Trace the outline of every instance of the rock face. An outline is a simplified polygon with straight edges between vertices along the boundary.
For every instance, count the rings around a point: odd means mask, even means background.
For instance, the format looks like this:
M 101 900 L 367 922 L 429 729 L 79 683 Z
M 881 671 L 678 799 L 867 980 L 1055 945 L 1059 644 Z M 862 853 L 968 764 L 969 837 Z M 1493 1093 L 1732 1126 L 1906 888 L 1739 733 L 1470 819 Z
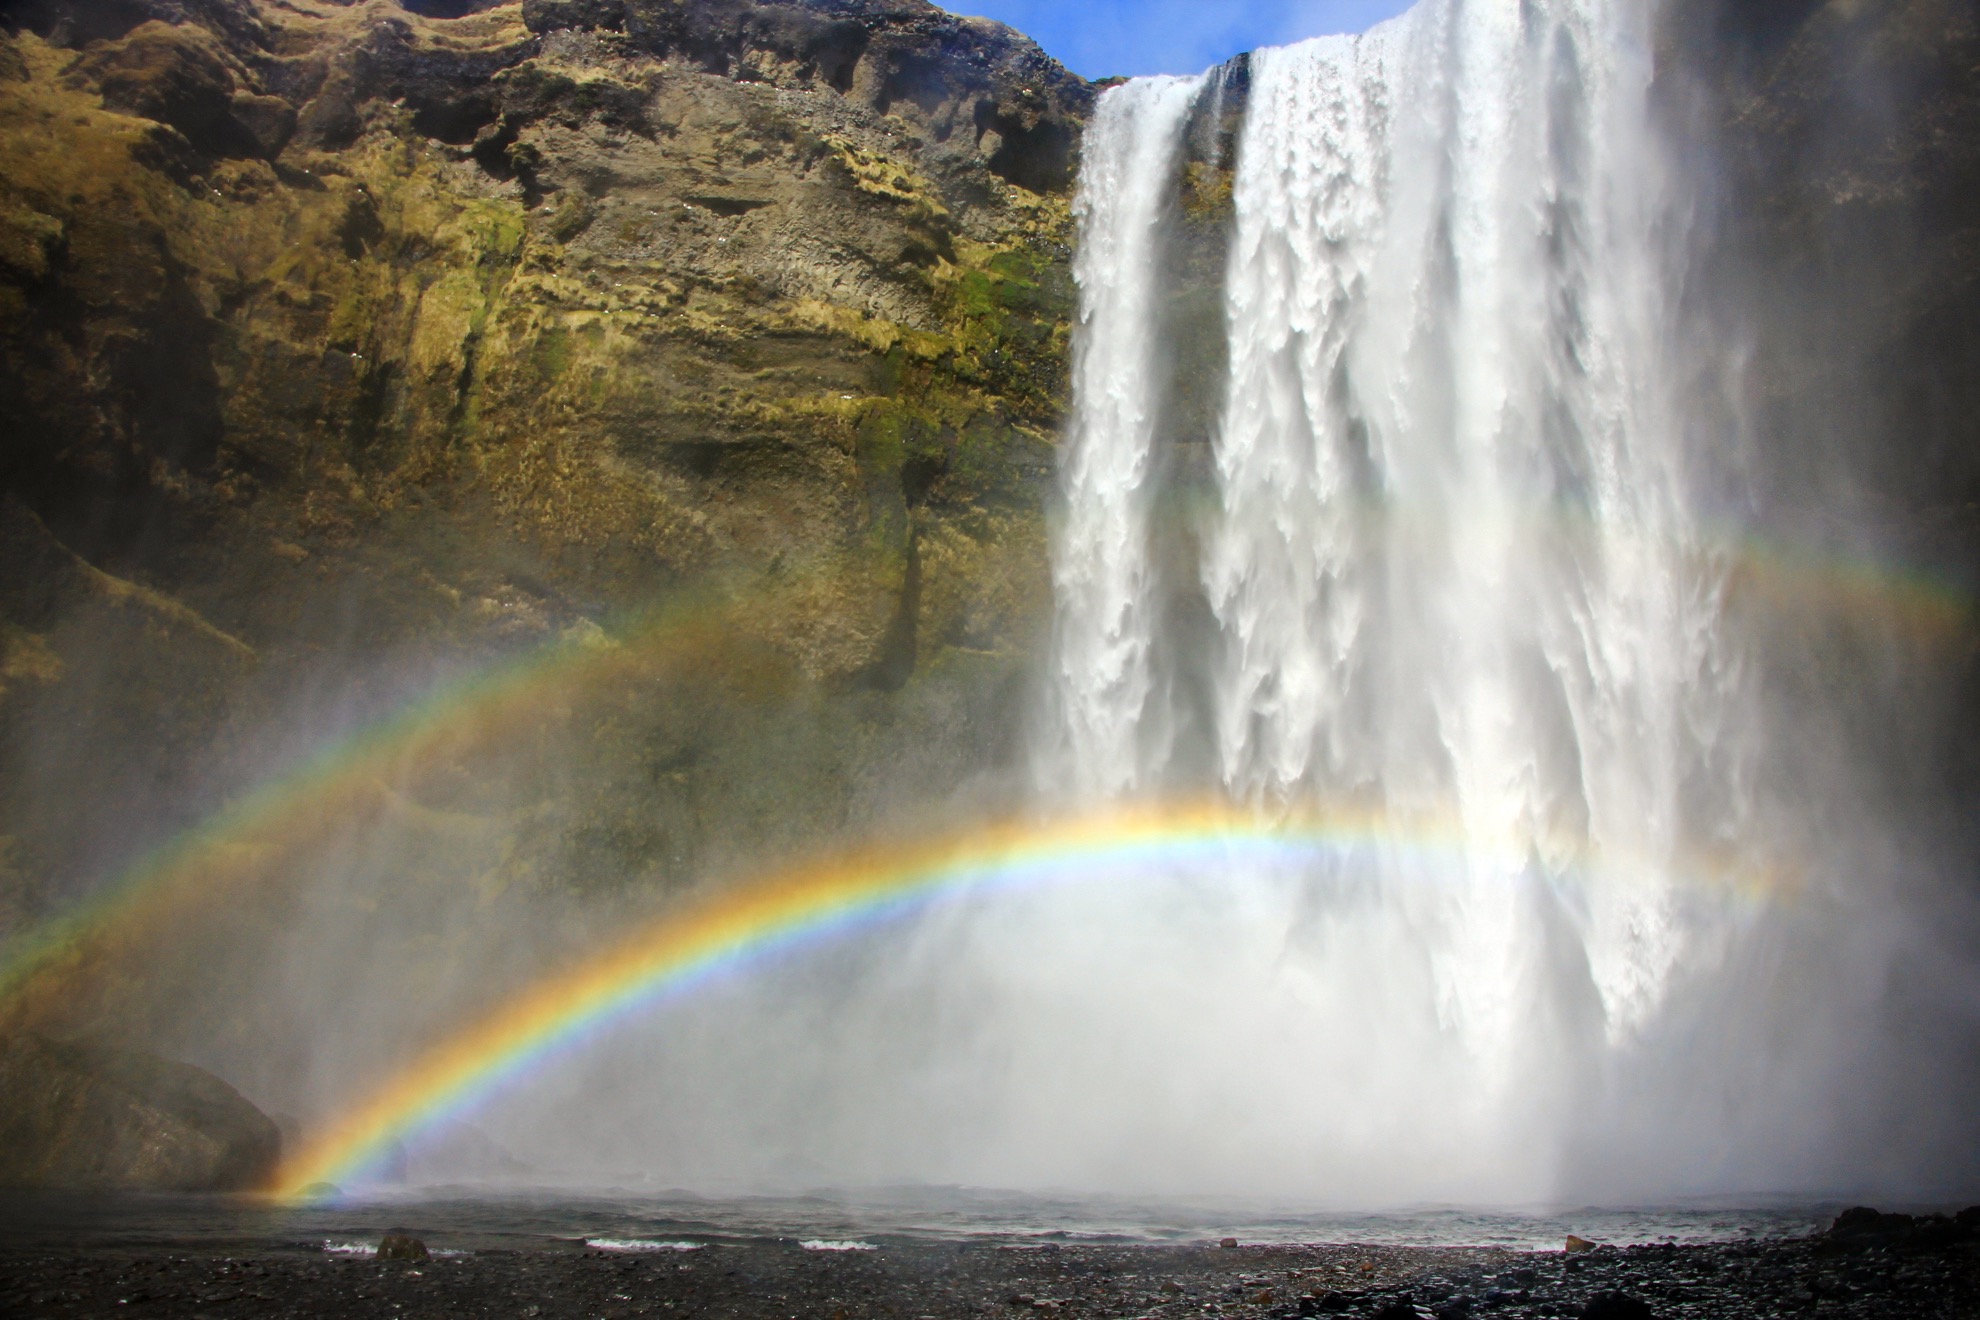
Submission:
M 447 906 L 634 897 L 969 794 L 975 805 L 1012 791 L 1032 643 L 1050 619 L 1044 512 L 1065 388 L 1071 308 L 1069 183 L 1091 90 L 1015 32 L 911 0 L 543 0 L 498 4 L 434 0 L 25 0 L 0 14 L 0 521 L 31 552 L 0 583 L 0 923 L 28 922 L 294 764 L 310 737 L 366 727 L 463 675 L 569 651 L 613 656 L 610 681 L 551 682 L 521 719 L 398 767 L 345 831 L 409 862 L 351 889 L 352 913 L 387 903 L 404 940 L 430 941 Z M 149 1041 L 187 1006 L 79 955 L 72 972 L 92 993 L 48 996 L 24 1020 L 66 1033 L 114 1022 Z M 174 954 L 162 929 L 151 943 L 169 985 L 216 983 L 214 949 Z M 459 1010 L 445 994 L 421 997 L 409 1033 Z M 254 995 L 214 1003 L 212 1023 L 266 1011 Z M 514 974 L 556 951 L 525 940 Z
M 1782 471 L 1770 475 L 1788 499 L 1816 493 L 1823 475 L 1808 463 L 1811 453 L 1831 452 L 1883 502 L 1950 509 L 1980 502 L 1980 382 L 1969 368 L 1980 359 L 1980 331 L 1972 312 L 1980 302 L 1980 16 L 1958 0 L 1805 0 L 1765 5 L 1719 0 L 1684 0 L 1667 14 L 1666 84 L 1683 104 L 1689 132 L 1719 159 L 1718 191 L 1705 197 L 1721 235 L 1721 278 L 1733 281 L 1766 353 L 1762 426 Z
M 1682 294 L 1742 359 L 1726 410 L 1756 433 L 1756 470 L 1731 475 L 1742 503 L 1792 537 L 1841 548 L 1842 554 L 1895 561 L 1970 595 L 1980 583 L 1980 13 L 1962 0 L 1680 0 L 1666 9 L 1659 79 L 1670 115 L 1703 164 L 1697 219 L 1712 235 L 1711 249 Z M 1959 833 L 1970 856 L 1980 845 L 1963 804 L 1949 825 L 1942 804 L 1970 802 L 1980 787 L 1980 658 L 1970 626 L 1908 678 L 1910 696 L 1888 703 L 1866 690 L 1860 666 L 1832 661 L 1794 680 L 1829 684 L 1828 709 L 1858 712 L 1854 755 L 1886 767 L 1878 809 L 1936 834 Z M 1706 396 L 1726 385 L 1703 371 L 1697 390 Z
M 139 1052 L 64 1044 L 33 1037 L 0 1039 L 0 1172 L 0 1185 L 140 1191 L 229 1191 L 258 1189 L 270 1177 L 281 1152 L 275 1124 L 224 1082 L 202 1070 Z

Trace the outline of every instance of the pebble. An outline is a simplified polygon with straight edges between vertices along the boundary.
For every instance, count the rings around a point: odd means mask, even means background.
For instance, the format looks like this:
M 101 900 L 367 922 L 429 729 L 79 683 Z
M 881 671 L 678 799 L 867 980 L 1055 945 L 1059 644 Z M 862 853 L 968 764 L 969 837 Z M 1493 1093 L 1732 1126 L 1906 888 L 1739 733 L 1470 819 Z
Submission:
M 1826 1320 L 1949 1320 L 1980 1314 L 1980 1220 L 1869 1220 L 1859 1216 L 1842 1230 L 1805 1239 L 1696 1246 L 1598 1247 L 1582 1252 L 1356 1246 L 1066 1246 L 1055 1252 L 878 1238 L 874 1252 L 806 1253 L 794 1241 L 711 1246 L 690 1259 L 611 1255 L 573 1248 L 435 1255 L 410 1269 L 403 1260 L 336 1258 L 298 1247 L 230 1258 L 79 1248 L 62 1253 L 0 1250 L 0 1314 L 46 1316 L 348 1317 L 498 1315 L 605 1320 L 633 1317 L 856 1320 L 959 1320 L 1032 1313 L 1072 1320 L 1304 1320 L 1325 1316 L 1386 1320 L 1770 1320 L 1787 1316 Z

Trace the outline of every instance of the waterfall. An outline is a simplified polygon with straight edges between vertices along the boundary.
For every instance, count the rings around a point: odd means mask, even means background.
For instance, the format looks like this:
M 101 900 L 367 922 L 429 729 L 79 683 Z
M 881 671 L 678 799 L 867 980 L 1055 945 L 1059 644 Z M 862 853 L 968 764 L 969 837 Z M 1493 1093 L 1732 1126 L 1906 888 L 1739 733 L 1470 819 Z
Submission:
M 1066 515 L 1056 540 L 1053 571 L 1059 607 L 1054 639 L 1054 672 L 1062 738 L 1049 745 L 1042 777 L 1095 796 L 1136 788 L 1144 762 L 1143 746 L 1154 686 L 1150 657 L 1155 625 L 1148 554 L 1151 454 L 1164 377 L 1157 320 L 1160 239 L 1181 138 L 1200 84 L 1194 79 L 1156 78 L 1129 83 L 1104 96 L 1086 138 L 1085 157 L 1075 208 L 1080 227 L 1075 276 L 1081 295 L 1073 388 L 1080 403 L 1065 448 Z
M 1261 51 L 1199 80 L 1143 79 L 1107 90 L 1087 131 L 1079 189 L 1074 399 L 1052 541 L 1057 610 L 1030 768 L 1044 829 L 989 835 L 1017 859 L 977 871 L 967 846 L 939 856 L 940 891 L 834 927 L 845 935 L 708 984 L 587 1070 L 562 1071 L 514 1120 L 616 1179 L 626 1150 L 655 1150 L 668 1185 L 959 1187 L 1233 1199 L 1200 1223 L 1269 1222 L 1268 1207 L 1651 1205 L 1679 1195 L 1849 1197 L 1866 1188 L 1926 1189 L 1970 1127 L 1959 1073 L 1932 1071 L 1943 1029 L 1970 983 L 1918 957 L 1912 932 L 1939 910 L 1876 880 L 1908 859 L 1848 765 L 1782 772 L 1783 746 L 1846 749 L 1818 680 L 1782 684 L 1809 616 L 1769 615 L 1754 558 L 1719 525 L 1748 441 L 1687 396 L 1712 339 L 1678 310 L 1698 244 L 1678 155 L 1662 147 L 1651 99 L 1649 0 L 1426 0 L 1370 34 Z M 566 1114 L 618 1095 L 625 1133 L 607 1142 Z
M 1752 834 L 1753 700 L 1725 613 L 1723 559 L 1698 524 L 1670 355 L 1681 334 L 1666 287 L 1685 220 L 1650 121 L 1649 7 L 1620 0 L 1430 0 L 1364 36 L 1326 38 L 1250 56 L 1224 293 L 1228 361 L 1209 500 L 1191 535 L 1214 639 L 1201 655 L 1166 633 L 1154 607 L 1152 445 L 1163 405 L 1160 259 L 1196 84 L 1132 82 L 1102 96 L 1082 175 L 1075 414 L 1066 443 L 1048 788 L 1129 797 L 1171 784 L 1174 734 L 1156 675 L 1192 670 L 1208 698 L 1210 788 L 1258 811 L 1372 814 L 1383 825 L 1325 865 L 1279 877 L 1275 963 L 1287 1034 L 1311 1052 L 1349 1050 L 1355 1069 L 1314 1064 L 1298 1076 L 1312 1113 L 1289 1121 L 1288 1161 L 1310 1158 L 1320 1185 L 1367 1183 L 1428 1122 L 1444 1168 L 1415 1182 L 1388 1169 L 1388 1189 L 1438 1195 L 1543 1193 L 1622 1059 L 1734 938 L 1732 869 Z
M 1738 761 L 1722 743 L 1738 665 L 1723 635 L 1713 557 L 1688 515 L 1681 438 L 1664 355 L 1672 337 L 1657 236 L 1674 219 L 1648 122 L 1645 7 L 1593 2 L 1544 5 L 1432 4 L 1365 38 L 1325 40 L 1258 54 L 1235 194 L 1237 232 L 1228 277 L 1231 372 L 1217 455 L 1222 502 L 1203 573 L 1227 645 L 1215 675 L 1220 768 L 1234 794 L 1278 798 L 1304 791 L 1376 801 L 1392 816 L 1452 815 L 1476 852 L 1529 854 L 1550 874 L 1587 855 L 1629 859 L 1654 876 L 1742 829 Z M 1627 1022 L 1677 953 L 1668 893 L 1595 886 L 1586 948 L 1609 1024 Z

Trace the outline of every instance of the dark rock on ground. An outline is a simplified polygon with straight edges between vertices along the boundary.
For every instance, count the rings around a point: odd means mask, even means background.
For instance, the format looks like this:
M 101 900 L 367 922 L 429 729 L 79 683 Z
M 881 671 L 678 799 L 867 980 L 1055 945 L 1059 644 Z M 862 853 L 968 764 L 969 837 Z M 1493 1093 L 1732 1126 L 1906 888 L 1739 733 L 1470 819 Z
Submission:
M 1827 1245 L 1844 1250 L 1880 1249 L 1913 1252 L 1980 1243 L 1980 1206 L 1969 1207 L 1953 1215 L 1935 1214 L 1919 1215 L 1885 1212 L 1861 1206 L 1844 1211 L 1832 1224 L 1826 1236 Z
M 1557 1252 L 1357 1246 L 1135 1247 L 1066 1246 L 1054 1251 L 989 1244 L 883 1239 L 875 1252 L 822 1253 L 764 1240 L 652 1255 L 610 1254 L 567 1246 L 436 1255 L 424 1264 L 333 1257 L 297 1248 L 230 1253 L 224 1260 L 190 1252 L 70 1251 L 58 1254 L 0 1250 L 0 1308 L 48 1317 L 203 1314 L 228 1320 L 276 1314 L 331 1317 L 524 1315 L 536 1319 L 704 1315 L 749 1320 L 788 1320 L 792 1315 L 874 1320 L 903 1316 L 959 1320 L 1024 1313 L 1082 1320 L 1183 1319 L 1275 1320 L 1309 1314 L 1419 1319 L 1572 1320 L 1576 1317 L 1723 1320 L 1792 1316 L 1864 1320 L 1967 1320 L 1980 1313 L 1980 1283 L 1971 1254 L 1942 1249 L 1900 1259 L 1836 1260 L 1821 1253 L 1819 1239 L 1618 1250 L 1571 1258 Z
M 1654 1313 L 1648 1304 L 1641 1299 L 1621 1292 L 1612 1292 L 1599 1295 L 1588 1302 L 1579 1312 L 1579 1320 L 1652 1320 Z
M 256 1189 L 266 1184 L 280 1155 L 280 1137 L 274 1123 L 225 1082 L 198 1068 L 133 1050 L 57 1042 L 29 1036 L 0 1039 L 0 1185 L 167 1191 L 228 1191 Z
M 381 1261 L 422 1262 L 430 1259 L 430 1254 L 424 1242 L 402 1231 L 395 1230 L 387 1233 L 381 1240 L 375 1257 Z

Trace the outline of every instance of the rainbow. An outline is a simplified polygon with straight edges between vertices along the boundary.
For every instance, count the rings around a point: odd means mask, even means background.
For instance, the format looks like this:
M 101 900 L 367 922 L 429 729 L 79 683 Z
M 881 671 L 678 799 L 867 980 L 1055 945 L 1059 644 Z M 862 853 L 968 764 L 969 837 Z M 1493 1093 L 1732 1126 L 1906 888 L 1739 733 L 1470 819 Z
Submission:
M 606 640 L 563 642 L 474 673 L 387 719 L 337 742 L 131 864 L 89 899 L 0 945 L 0 1022 L 26 1023 L 36 1011 L 32 998 L 38 989 L 56 1004 L 68 976 L 160 929 L 177 913 L 211 901 L 271 871 L 273 862 L 335 834 L 391 801 L 391 786 L 435 758 L 468 744 L 486 746 L 539 717 L 548 694 L 609 682 L 667 655 L 686 656 L 719 638 L 743 597 L 710 592 L 639 617 Z M 1837 614 L 1933 643 L 1964 637 L 1972 621 L 1972 600 L 1957 587 L 1913 570 L 1813 556 L 1749 537 L 1714 538 L 1700 553 L 1720 556 L 1730 594 L 1781 608 Z M 798 590 L 817 568 L 783 578 L 783 590 Z M 1395 516 L 1393 511 L 1373 510 L 1363 516 Z
M 430 1049 L 309 1139 L 279 1169 L 272 1191 L 279 1200 L 303 1200 L 361 1175 L 394 1142 L 470 1106 L 544 1059 L 717 974 L 796 944 L 909 910 L 941 894 L 1134 868 L 1293 862 L 1398 844 L 1461 868 L 1491 857 L 1451 826 L 1434 823 L 1398 834 L 1395 823 L 1367 814 L 1269 820 L 1221 801 L 1192 805 L 1148 804 L 1053 823 L 1006 822 L 954 840 L 890 850 L 864 850 L 793 868 L 671 911 L 610 948 L 524 989 L 480 1020 Z M 1501 862 L 1508 873 L 1519 871 L 1531 851 L 1509 840 Z M 1767 877 L 1727 873 L 1723 878 L 1755 887 Z
M 720 639 L 728 606 L 692 601 L 641 616 L 612 636 L 567 640 L 480 671 L 308 757 L 299 765 L 139 859 L 89 899 L 0 946 L 0 1016 L 22 1021 L 33 1013 L 32 995 L 59 986 L 64 970 L 74 970 L 119 944 L 149 935 L 182 908 L 212 900 L 271 870 L 272 862 L 349 830 L 353 822 L 394 802 L 392 786 L 440 758 L 496 742 L 543 716 L 546 693 L 586 689 L 685 656 Z

